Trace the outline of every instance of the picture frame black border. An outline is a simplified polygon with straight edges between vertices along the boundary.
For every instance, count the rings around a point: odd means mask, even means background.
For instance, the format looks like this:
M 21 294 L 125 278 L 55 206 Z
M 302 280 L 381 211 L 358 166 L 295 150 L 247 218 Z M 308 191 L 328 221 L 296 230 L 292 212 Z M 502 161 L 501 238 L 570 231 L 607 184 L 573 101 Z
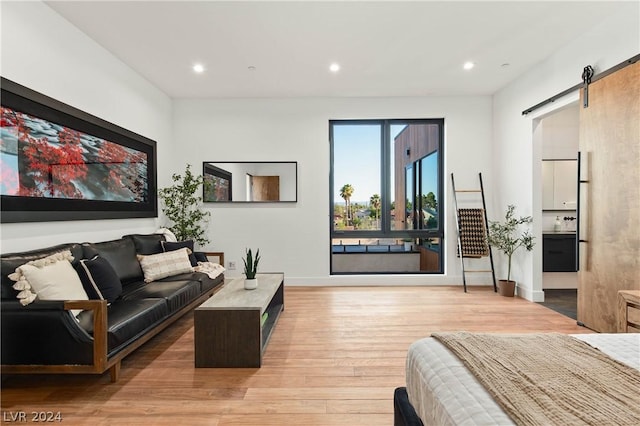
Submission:
M 152 218 L 158 216 L 157 188 L 157 159 L 156 142 L 152 140 L 21 85 L 4 77 L 0 77 L 0 101 L 1 105 L 71 128 L 147 154 L 147 168 L 148 200 L 144 202 L 127 202 L 79 199 L 61 199 L 2 195 L 0 199 L 1 205 L 0 223 L 44 222 L 57 221 L 140 218 Z

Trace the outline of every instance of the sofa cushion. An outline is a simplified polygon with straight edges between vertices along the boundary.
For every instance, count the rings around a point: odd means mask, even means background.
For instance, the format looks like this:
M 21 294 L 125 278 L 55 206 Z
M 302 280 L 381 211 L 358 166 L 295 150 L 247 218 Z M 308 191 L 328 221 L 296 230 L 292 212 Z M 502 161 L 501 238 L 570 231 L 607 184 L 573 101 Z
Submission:
M 83 259 L 76 265 L 76 269 L 84 287 L 90 299 L 106 300 L 111 303 L 117 299 L 122 293 L 122 285 L 116 272 L 109 262 L 98 255 L 90 259 Z
M 188 256 L 190 249 L 183 248 L 178 250 L 152 255 L 138 255 L 138 259 L 144 275 L 144 281 L 148 283 L 162 278 L 169 277 L 174 275 L 194 271 Z
M 122 300 L 159 299 L 166 300 L 169 313 L 172 314 L 190 303 L 201 295 L 199 282 L 186 280 L 174 280 L 170 281 L 156 281 L 149 283 L 140 282 L 131 284 L 123 291 Z
M 130 234 L 123 237 L 124 238 L 130 238 L 134 242 L 135 248 L 137 254 L 146 255 L 155 254 L 163 252 L 161 244 L 165 239 L 164 234 Z
M 133 240 L 129 238 L 123 238 L 121 239 L 96 243 L 83 243 L 84 258 L 90 259 L 98 255 L 108 261 L 116 272 L 123 286 L 130 282 L 139 280 L 143 276 L 141 268 L 136 256 L 136 250 Z
M 7 276 L 14 272 L 19 266 L 31 261 L 43 258 L 62 251 L 69 250 L 74 258 L 73 264 L 83 258 L 83 254 L 82 245 L 75 243 L 69 243 L 36 250 L 16 253 L 3 254 L 0 262 L 1 284 L 1 295 L 2 299 L 15 299 L 19 291 L 13 289 L 14 282 Z
M 184 240 L 186 241 L 174 242 L 161 241 L 162 251 L 166 252 L 178 250 L 182 248 L 188 248 L 190 252 L 189 255 L 189 259 L 191 263 L 194 267 L 198 265 L 198 261 L 195 255 L 194 242 L 193 240 Z
M 71 264 L 72 256 L 70 251 L 66 250 L 41 259 L 31 261 L 16 268 L 15 272 L 9 275 L 10 279 L 16 281 L 16 287 L 22 291 L 18 296 L 23 305 L 33 302 L 33 297 L 28 296 L 29 292 L 35 293 L 40 300 L 89 300 L 77 273 Z M 82 310 L 73 310 L 74 315 L 78 315 Z
M 126 300 L 119 299 L 108 306 L 107 317 L 107 327 L 108 355 L 110 356 L 124 345 L 146 333 L 149 329 L 155 326 L 167 318 L 168 312 L 167 305 L 165 299 L 148 299 Z M 89 311 L 85 311 L 78 316 L 79 323 L 88 333 L 93 334 L 93 314 Z

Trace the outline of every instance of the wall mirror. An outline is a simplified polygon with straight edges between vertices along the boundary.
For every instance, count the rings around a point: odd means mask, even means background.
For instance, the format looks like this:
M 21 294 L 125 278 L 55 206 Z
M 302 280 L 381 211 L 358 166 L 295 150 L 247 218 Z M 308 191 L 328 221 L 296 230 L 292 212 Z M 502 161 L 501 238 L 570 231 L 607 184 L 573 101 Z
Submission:
M 203 162 L 203 175 L 204 179 L 203 192 L 203 202 L 297 202 L 297 162 Z

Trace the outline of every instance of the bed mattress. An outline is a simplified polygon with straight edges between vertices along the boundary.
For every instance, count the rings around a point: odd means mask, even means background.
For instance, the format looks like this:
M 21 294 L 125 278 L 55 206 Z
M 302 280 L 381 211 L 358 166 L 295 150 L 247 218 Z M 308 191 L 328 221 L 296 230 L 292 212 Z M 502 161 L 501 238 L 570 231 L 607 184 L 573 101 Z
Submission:
M 464 366 L 460 360 L 438 341 L 429 337 L 415 342 L 410 346 L 407 357 L 406 372 L 407 390 L 409 401 L 425 425 L 488 425 L 492 424 L 513 425 L 512 421 L 476 379 Z M 619 361 L 640 370 L 640 334 L 630 333 L 628 334 L 577 334 L 573 336 L 586 342 Z

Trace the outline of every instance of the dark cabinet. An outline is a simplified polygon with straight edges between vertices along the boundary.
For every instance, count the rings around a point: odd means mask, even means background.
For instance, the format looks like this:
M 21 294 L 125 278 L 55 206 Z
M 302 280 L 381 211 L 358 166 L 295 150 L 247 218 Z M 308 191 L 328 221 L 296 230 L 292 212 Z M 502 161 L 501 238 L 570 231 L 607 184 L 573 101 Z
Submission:
M 576 234 L 543 234 L 543 272 L 576 272 Z

